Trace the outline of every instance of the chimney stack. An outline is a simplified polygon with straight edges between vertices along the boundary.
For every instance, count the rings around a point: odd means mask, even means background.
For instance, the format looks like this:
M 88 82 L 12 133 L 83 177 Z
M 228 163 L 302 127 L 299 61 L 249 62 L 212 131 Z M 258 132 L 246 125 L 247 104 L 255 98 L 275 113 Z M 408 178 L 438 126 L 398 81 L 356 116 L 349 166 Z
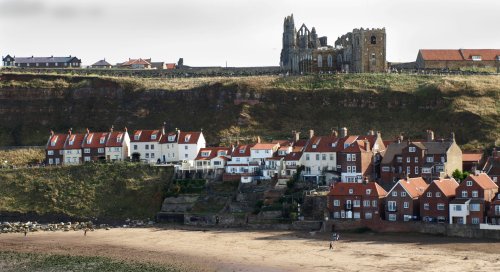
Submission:
M 90 132 L 90 131 L 87 127 L 86 129 L 86 134 L 89 134 Z
M 434 132 L 431 130 L 427 130 L 427 142 L 431 142 L 434 141 Z
M 112 125 L 110 129 L 111 134 L 114 130 L 114 125 Z
M 342 137 L 342 138 L 347 136 L 348 132 L 347 128 L 345 127 L 344 127 L 340 129 L 340 137 Z
M 313 138 L 314 136 L 314 130 L 310 129 L 312 130 L 309 130 L 309 139 Z
M 53 130 L 50 130 L 50 135 L 53 136 L 55 135 L 53 134 L 55 134 Z
M 300 132 L 294 130 L 293 132 L 292 130 L 292 136 L 293 142 L 298 142 L 300 139 Z
M 375 135 L 375 134 L 374 130 L 369 130 L 367 135 Z
M 257 136 L 257 143 L 261 143 L 261 139 L 260 136 Z
M 165 135 L 167 130 L 166 129 L 167 123 L 165 122 L 163 122 L 162 130 L 162 134 Z
M 455 133 L 453 132 L 451 132 L 451 141 L 454 142 L 455 142 Z
M 128 128 L 126 127 L 124 127 L 124 131 L 127 132 L 128 132 Z
M 332 129 L 332 136 L 334 137 L 338 137 L 338 132 L 334 129 Z
M 68 131 L 68 134 L 71 135 L 72 135 L 72 129 L 71 127 Z

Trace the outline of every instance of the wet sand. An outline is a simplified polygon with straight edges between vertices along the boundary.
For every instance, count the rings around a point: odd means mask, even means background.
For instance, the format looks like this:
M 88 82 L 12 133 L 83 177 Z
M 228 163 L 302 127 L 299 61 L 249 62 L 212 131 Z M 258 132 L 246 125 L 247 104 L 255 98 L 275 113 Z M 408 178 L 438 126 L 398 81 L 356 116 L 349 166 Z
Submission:
M 109 257 L 115 259 L 136 262 L 151 262 L 159 264 L 172 265 L 190 270 L 209 271 L 417 271 L 497 271 L 500 267 L 500 241 L 492 241 L 410 234 L 341 234 L 341 240 L 334 243 L 334 250 L 329 249 L 329 238 L 327 234 L 302 232 L 274 231 L 214 230 L 147 228 L 96 230 L 84 236 L 82 231 L 60 232 L 43 232 L 29 233 L 27 237 L 22 234 L 0 234 L 0 251 L 31 252 Z

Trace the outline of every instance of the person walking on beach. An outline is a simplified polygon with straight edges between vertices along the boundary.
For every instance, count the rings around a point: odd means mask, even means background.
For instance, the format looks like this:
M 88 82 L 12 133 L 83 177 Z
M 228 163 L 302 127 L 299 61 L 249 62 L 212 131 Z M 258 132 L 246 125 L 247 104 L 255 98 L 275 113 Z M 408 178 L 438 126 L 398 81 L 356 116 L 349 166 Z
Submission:
M 84 231 L 84 236 L 86 236 L 88 229 L 89 228 L 85 228 Z
M 329 249 L 332 250 L 333 250 L 333 243 L 334 242 L 330 241 L 330 245 Z
M 27 236 L 27 232 L 28 232 L 26 228 L 24 228 L 24 236 L 26 237 Z

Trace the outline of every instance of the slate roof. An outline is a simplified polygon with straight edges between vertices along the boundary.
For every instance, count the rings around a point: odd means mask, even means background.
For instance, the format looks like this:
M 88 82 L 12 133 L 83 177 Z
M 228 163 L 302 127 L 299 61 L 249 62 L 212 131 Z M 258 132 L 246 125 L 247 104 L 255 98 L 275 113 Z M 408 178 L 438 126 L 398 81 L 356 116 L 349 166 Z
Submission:
M 91 65 L 92 66 L 113 66 L 104 59 L 103 60 L 99 60 L 99 61 Z
M 35 57 L 31 56 L 33 57 L 15 57 L 15 62 L 18 63 L 57 63 L 67 63 L 72 62 L 75 58 L 77 62 L 81 62 L 81 60 L 73 56 L 63 57 L 52 57 L 54 56 L 48 57 Z
M 410 142 L 410 144 L 417 146 L 422 149 L 426 150 L 428 155 L 441 154 L 445 154 L 452 144 L 452 141 L 435 141 L 433 142 Z M 394 142 L 388 145 L 385 153 L 381 163 L 384 164 L 391 164 L 395 156 L 402 153 L 402 150 L 408 146 L 408 141 L 401 141 L 400 143 Z

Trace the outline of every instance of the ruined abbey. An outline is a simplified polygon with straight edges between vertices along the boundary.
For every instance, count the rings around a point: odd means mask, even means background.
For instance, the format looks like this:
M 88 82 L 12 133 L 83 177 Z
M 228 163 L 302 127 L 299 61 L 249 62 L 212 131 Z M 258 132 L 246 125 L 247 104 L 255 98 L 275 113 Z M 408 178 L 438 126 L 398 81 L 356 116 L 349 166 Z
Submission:
M 335 46 L 327 45 L 327 36 L 319 37 L 314 26 L 310 31 L 304 23 L 297 32 L 295 25 L 293 15 L 284 18 L 284 28 L 282 41 L 283 47 L 281 52 L 280 65 L 283 70 L 292 73 L 330 73 L 334 72 L 367 73 L 385 72 L 387 67 L 386 60 L 386 37 L 385 28 L 379 29 L 366 29 L 360 28 L 339 37 L 335 42 Z

